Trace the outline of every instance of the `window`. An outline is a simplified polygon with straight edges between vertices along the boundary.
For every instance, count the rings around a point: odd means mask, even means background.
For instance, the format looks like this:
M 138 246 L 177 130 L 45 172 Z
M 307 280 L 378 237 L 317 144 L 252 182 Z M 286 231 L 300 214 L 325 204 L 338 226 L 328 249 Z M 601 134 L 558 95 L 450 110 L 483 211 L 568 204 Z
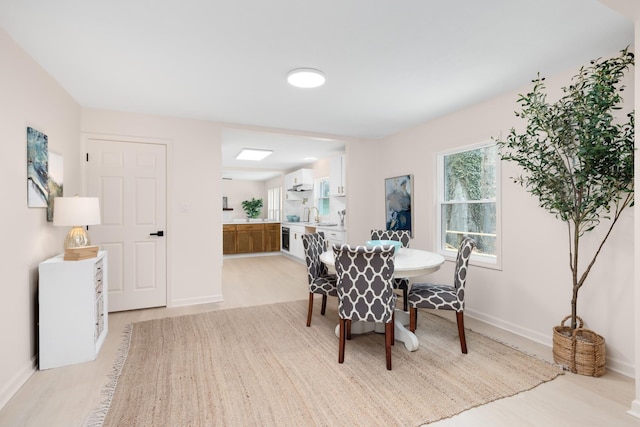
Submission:
M 282 187 L 275 187 L 268 190 L 268 194 L 267 209 L 268 219 L 277 220 L 278 222 L 281 218 L 282 192 Z
M 318 216 L 328 218 L 330 214 L 330 182 L 328 177 L 324 177 L 316 180 L 314 188 L 315 190 L 315 206 L 318 210 Z
M 498 152 L 496 144 L 484 144 L 469 148 L 438 154 L 438 224 L 439 228 L 438 239 L 438 250 L 446 257 L 454 257 L 464 235 L 476 239 L 477 247 L 471 259 L 477 263 L 487 264 L 499 267 L 499 207 L 497 198 L 499 193 L 499 173 Z

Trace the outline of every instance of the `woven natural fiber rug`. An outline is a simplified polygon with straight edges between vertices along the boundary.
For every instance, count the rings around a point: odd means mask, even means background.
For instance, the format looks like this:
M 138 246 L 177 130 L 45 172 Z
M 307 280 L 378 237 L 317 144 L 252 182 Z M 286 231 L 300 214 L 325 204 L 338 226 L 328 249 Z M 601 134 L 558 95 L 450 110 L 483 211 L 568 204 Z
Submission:
M 467 409 L 530 389 L 561 374 L 560 368 L 471 331 L 467 331 L 468 355 L 461 354 L 455 323 L 421 311 L 417 333 L 421 348 L 411 353 L 399 342 L 392 348 L 393 371 L 386 371 L 383 334 L 372 333 L 354 336 L 346 343 L 345 362 L 338 365 L 338 340 L 334 333 L 338 318 L 335 307 L 327 307 L 326 316 L 321 316 L 318 297 L 311 326 L 305 327 L 307 301 L 299 301 L 221 311 L 135 323 L 126 339 L 128 350 L 119 375 L 115 376 L 104 405 L 87 424 L 110 426 L 379 426 L 415 426 L 455 415 Z

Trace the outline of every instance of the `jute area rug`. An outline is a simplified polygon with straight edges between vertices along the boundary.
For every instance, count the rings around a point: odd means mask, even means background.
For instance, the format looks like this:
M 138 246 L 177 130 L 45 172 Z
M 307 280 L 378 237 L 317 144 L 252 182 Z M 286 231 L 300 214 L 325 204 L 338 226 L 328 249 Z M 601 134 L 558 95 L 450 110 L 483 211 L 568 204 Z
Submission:
M 530 389 L 561 374 L 561 368 L 530 356 L 472 331 L 467 331 L 468 355 L 461 354 L 456 325 L 448 320 L 420 311 L 417 333 L 421 348 L 411 353 L 399 342 L 392 348 L 393 371 L 386 371 L 383 334 L 372 333 L 354 336 L 346 343 L 345 362 L 338 365 L 338 340 L 333 332 L 339 320 L 335 307 L 327 307 L 327 314 L 321 317 L 318 297 L 311 326 L 305 326 L 307 301 L 299 301 L 221 311 L 135 323 L 125 341 L 128 345 L 126 359 L 116 371 L 107 400 L 87 424 L 110 426 L 415 426 L 452 416 L 465 410 Z

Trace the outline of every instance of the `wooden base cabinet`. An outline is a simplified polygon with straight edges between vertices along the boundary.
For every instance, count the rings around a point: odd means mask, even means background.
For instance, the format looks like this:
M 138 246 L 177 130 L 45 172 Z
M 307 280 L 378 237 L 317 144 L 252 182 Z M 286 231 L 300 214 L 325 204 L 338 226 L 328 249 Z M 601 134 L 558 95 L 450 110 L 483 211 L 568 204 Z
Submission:
M 223 224 L 223 254 L 234 254 L 264 252 L 275 252 L 280 250 L 280 223 L 261 223 L 257 224 Z
M 264 252 L 275 252 L 280 251 L 280 243 L 281 231 L 279 223 L 272 223 L 270 224 L 264 224 L 265 239 L 265 243 Z
M 264 252 L 264 224 L 256 224 L 254 225 L 248 224 L 246 225 L 238 225 L 236 232 L 237 239 L 236 242 L 236 247 L 237 253 L 243 253 Z
M 97 257 L 78 261 L 64 261 L 62 254 L 40 263 L 38 296 L 39 310 L 39 366 L 41 370 L 95 360 L 106 338 L 108 330 L 107 305 L 107 252 L 100 251 Z
M 236 244 L 236 235 L 237 237 L 236 229 L 236 225 L 223 225 L 223 254 L 233 254 L 237 253 Z

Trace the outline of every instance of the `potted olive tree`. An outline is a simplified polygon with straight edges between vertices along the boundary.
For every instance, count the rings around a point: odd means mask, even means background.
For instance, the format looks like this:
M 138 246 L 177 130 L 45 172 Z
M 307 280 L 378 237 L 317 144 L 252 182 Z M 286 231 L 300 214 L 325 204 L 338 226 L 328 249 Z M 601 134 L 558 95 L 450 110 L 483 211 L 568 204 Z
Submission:
M 259 199 L 251 198 L 251 200 L 246 200 L 241 203 L 243 209 L 247 215 L 247 217 L 251 219 L 256 218 L 260 216 L 263 205 L 263 199 L 261 198 Z
M 554 330 L 553 348 L 556 362 L 566 365 L 572 372 L 596 376 L 604 374 L 604 339 L 598 335 L 582 328 L 582 320 L 577 314 L 578 294 L 603 247 L 623 211 L 634 203 L 633 170 L 634 144 L 634 111 L 623 115 L 621 92 L 625 89 L 620 80 L 634 63 L 634 55 L 625 48 L 618 56 L 604 60 L 593 60 L 588 67 L 582 67 L 572 79 L 570 85 L 562 88 L 563 96 L 555 102 L 548 102 L 543 78 L 534 79 L 532 91 L 517 98 L 522 110 L 515 114 L 526 121 L 526 130 L 521 134 L 512 128 L 504 141 L 497 141 L 502 159 L 518 163 L 523 172 L 512 179 L 538 198 L 540 206 L 566 223 L 569 246 L 569 263 L 572 279 L 571 313 Z M 606 232 L 593 254 L 582 253 L 580 244 L 585 235 L 598 226 L 606 227 Z M 594 354 L 584 355 L 575 352 L 583 351 L 588 353 L 593 350 Z M 571 325 L 564 327 L 564 322 L 569 319 Z M 583 347 L 593 340 L 592 347 Z M 582 361 L 575 358 L 585 357 Z

